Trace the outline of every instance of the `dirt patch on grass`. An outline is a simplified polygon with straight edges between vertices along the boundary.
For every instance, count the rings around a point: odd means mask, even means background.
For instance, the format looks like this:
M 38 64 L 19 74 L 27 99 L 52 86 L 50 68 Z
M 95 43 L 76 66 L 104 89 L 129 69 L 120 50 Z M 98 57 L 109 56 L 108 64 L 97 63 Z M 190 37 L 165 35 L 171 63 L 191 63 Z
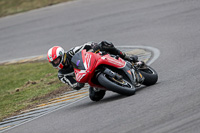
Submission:
M 33 101 L 42 101 L 36 104 L 36 105 L 41 104 L 41 103 L 46 101 L 46 102 L 51 99 L 57 97 L 61 96 L 62 94 L 66 92 L 74 90 L 70 87 L 66 86 L 65 87 L 61 87 L 56 90 L 53 91 L 43 96 L 39 97 L 37 97 L 30 100 Z
M 36 103 L 28 105 L 27 107 L 21 110 L 19 110 L 13 113 L 8 116 L 4 117 L 5 118 L 0 119 L 0 121 L 3 121 L 3 119 L 7 118 L 21 114 L 21 112 L 26 111 L 24 110 L 29 110 L 34 108 L 38 106 L 37 105 L 48 102 L 49 100 L 60 96 L 66 92 L 72 91 L 73 90 L 72 88 L 68 86 L 63 86 L 65 87 L 61 87 L 49 93 L 44 95 L 45 96 L 36 97 L 30 100 L 30 102 L 38 101 Z

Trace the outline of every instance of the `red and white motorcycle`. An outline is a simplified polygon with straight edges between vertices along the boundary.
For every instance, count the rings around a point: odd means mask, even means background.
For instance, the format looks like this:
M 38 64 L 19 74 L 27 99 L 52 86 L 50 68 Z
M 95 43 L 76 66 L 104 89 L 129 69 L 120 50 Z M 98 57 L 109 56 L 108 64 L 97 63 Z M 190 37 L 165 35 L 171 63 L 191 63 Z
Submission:
M 123 60 L 123 59 L 118 56 L 112 55 L 105 53 L 100 53 L 86 52 L 86 50 L 82 50 L 82 51 L 74 55 L 71 61 L 73 65 L 76 78 L 77 82 L 82 83 L 88 83 L 90 86 L 90 99 L 93 101 L 97 101 L 101 100 L 104 96 L 106 91 L 109 90 L 123 95 L 127 95 L 127 96 L 135 94 L 136 88 L 137 86 L 142 84 L 147 86 L 155 84 L 157 82 L 158 78 L 156 71 L 149 66 L 145 65 L 144 67 L 140 68 L 133 64 L 128 61 Z

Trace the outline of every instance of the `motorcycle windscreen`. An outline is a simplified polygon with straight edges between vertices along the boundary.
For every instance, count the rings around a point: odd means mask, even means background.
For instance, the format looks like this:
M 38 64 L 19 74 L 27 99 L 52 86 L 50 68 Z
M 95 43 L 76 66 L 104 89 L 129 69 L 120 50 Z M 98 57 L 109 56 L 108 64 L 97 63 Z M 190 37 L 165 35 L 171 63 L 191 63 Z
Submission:
M 84 66 L 82 56 L 82 52 L 80 52 L 76 54 L 72 57 L 71 61 L 74 68 L 82 70 L 86 70 L 86 68 Z

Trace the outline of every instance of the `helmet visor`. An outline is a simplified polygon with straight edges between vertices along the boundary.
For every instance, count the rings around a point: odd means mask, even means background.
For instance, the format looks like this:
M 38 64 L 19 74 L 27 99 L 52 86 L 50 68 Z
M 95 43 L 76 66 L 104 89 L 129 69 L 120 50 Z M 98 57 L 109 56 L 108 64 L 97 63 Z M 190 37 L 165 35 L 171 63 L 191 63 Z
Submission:
M 60 56 L 58 57 L 53 61 L 51 62 L 54 67 L 60 66 L 59 65 L 61 61 L 61 57 Z

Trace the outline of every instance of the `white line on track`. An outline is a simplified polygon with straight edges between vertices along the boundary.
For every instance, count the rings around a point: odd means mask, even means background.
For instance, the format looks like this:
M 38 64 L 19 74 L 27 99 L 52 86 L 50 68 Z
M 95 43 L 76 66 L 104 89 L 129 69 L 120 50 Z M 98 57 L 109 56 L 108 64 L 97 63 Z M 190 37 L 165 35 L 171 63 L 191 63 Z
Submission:
M 33 118 L 24 122 L 21 123 L 17 125 L 11 127 L 2 131 L 0 131 L 0 133 L 1 133 L 14 128 L 20 126 L 24 124 L 32 121 L 39 118 L 44 116 L 50 113 L 54 112 L 58 110 L 66 107 L 76 103 L 85 99 L 89 97 L 84 97 L 80 99 L 71 103 L 65 105 L 54 110 L 49 111 L 44 114 L 41 115 Z

